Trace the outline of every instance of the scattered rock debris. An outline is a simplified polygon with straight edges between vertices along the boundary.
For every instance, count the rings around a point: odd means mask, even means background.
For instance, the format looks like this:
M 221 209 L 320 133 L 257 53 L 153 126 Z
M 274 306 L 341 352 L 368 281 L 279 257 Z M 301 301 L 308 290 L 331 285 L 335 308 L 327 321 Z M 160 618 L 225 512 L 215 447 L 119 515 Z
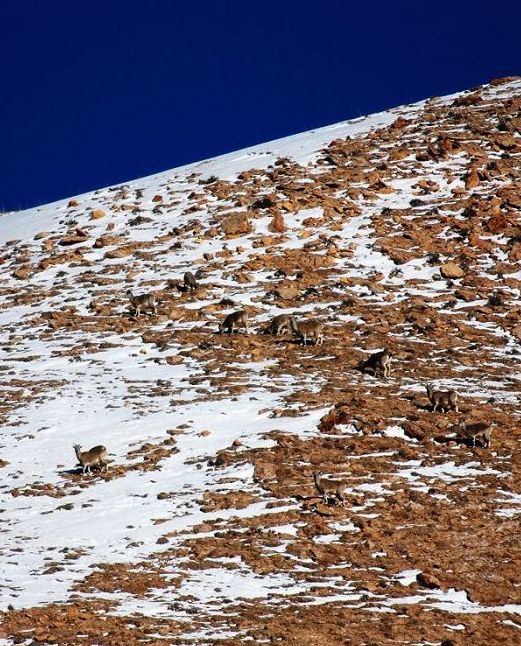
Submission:
M 221 160 L 159 175 L 40 209 L 38 224 L 14 241 L 6 231 L 0 267 L 2 469 L 0 555 L 5 566 L 0 611 L 0 637 L 8 644 L 207 644 L 280 643 L 308 645 L 414 643 L 518 644 L 521 625 L 519 522 L 521 495 L 519 380 L 521 274 L 521 80 L 508 77 L 449 100 L 441 98 L 367 118 L 367 122 L 296 137 L 270 152 L 261 146 L 238 171 L 226 172 Z M 324 344 L 303 346 L 289 328 L 278 335 L 262 334 L 278 313 L 324 321 Z M 110 459 L 109 470 L 81 474 L 71 445 L 106 445 Z M 469 424 L 487 421 L 494 427 L 491 447 L 461 441 L 457 431 L 462 418 Z M 433 411 L 424 385 L 458 391 L 458 407 Z M 252 333 L 221 334 L 218 327 L 228 314 L 246 308 Z M 393 371 L 385 378 L 359 368 L 386 347 L 393 355 Z M 312 475 L 342 484 L 342 504 L 330 504 L 317 492 Z M 132 317 L 126 292 L 153 293 L 157 308 Z M 183 289 L 183 275 L 190 270 L 197 279 L 197 289 Z

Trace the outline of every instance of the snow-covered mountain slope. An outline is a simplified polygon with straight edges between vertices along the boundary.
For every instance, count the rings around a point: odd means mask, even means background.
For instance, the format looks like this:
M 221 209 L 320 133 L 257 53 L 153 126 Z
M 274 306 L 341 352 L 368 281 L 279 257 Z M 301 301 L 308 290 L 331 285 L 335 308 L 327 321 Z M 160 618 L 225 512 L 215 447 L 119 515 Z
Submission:
M 465 635 L 475 643 L 516 643 L 521 627 L 519 516 L 521 512 L 519 396 L 521 253 L 521 80 L 507 79 L 470 92 L 427 101 L 288 138 L 54 204 L 0 217 L 2 428 L 0 432 L 1 643 L 117 644 L 122 643 L 304 643 L 435 643 Z M 279 336 L 262 333 L 277 314 L 316 318 L 326 323 L 324 345 L 300 345 L 288 330 Z M 72 446 L 106 445 L 112 461 L 107 472 L 80 473 Z M 360 362 L 385 346 L 395 355 L 389 379 L 360 370 Z M 313 471 L 343 484 L 345 504 L 326 504 L 314 486 Z M 459 393 L 459 410 L 432 411 L 424 386 Z M 226 314 L 245 308 L 248 312 L 252 333 L 222 334 L 217 331 Z M 159 311 L 134 316 L 126 291 L 155 293 Z M 492 447 L 460 435 L 459 422 L 492 424 Z M 196 273 L 199 285 L 194 294 L 182 288 L 184 271 Z

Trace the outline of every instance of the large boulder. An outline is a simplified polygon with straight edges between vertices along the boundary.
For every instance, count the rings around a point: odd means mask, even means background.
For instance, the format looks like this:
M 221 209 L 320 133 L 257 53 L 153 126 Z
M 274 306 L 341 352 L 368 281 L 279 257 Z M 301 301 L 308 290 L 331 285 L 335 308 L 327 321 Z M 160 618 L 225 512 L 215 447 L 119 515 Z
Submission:
M 245 213 L 238 213 L 225 217 L 221 223 L 221 228 L 225 235 L 229 235 L 229 236 L 246 234 L 252 232 L 252 227 L 250 221 Z
M 465 273 L 461 266 L 454 262 L 448 262 L 443 264 L 440 268 L 440 273 L 444 279 L 457 279 L 463 277 Z

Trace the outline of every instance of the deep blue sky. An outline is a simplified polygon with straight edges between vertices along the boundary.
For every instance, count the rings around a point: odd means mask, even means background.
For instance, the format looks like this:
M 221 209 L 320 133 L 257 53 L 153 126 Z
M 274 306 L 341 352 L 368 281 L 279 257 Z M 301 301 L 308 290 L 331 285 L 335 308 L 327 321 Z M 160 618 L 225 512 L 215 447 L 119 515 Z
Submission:
M 451 93 L 502 76 L 521 73 L 521 2 L 462 0 L 329 1 L 182 0 L 0 0 L 0 210 L 25 208 L 196 161 L 261 142 L 436 95 Z

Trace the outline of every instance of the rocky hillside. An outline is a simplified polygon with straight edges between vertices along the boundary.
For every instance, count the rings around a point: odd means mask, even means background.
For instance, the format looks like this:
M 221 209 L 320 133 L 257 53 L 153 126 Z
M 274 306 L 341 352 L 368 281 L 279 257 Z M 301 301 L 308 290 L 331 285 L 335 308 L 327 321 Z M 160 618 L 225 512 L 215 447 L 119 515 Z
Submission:
M 521 387 L 521 79 L 508 78 L 459 94 L 332 126 L 65 201 L 0 218 L 0 376 L 1 380 L 0 483 L 0 644 L 120 645 L 281 643 L 309 646 L 399 644 L 518 644 L 521 639 L 521 429 L 519 406 Z M 290 331 L 266 334 L 271 319 L 279 313 L 324 321 L 324 343 L 303 345 Z M 83 474 L 71 445 L 105 445 L 110 455 L 109 469 Z M 390 378 L 360 368 L 369 356 L 385 348 L 394 354 Z M 249 313 L 250 332 L 218 333 L 226 314 L 243 309 Z M 424 385 L 457 392 L 459 402 L 434 411 Z M 159 307 L 136 315 L 125 292 L 154 295 Z M 492 428 L 491 443 L 463 432 L 460 422 Z M 193 293 L 182 284 L 186 270 L 196 275 L 198 286 Z M 314 471 L 320 484 L 332 479 L 332 495 L 323 497 L 314 482 Z

